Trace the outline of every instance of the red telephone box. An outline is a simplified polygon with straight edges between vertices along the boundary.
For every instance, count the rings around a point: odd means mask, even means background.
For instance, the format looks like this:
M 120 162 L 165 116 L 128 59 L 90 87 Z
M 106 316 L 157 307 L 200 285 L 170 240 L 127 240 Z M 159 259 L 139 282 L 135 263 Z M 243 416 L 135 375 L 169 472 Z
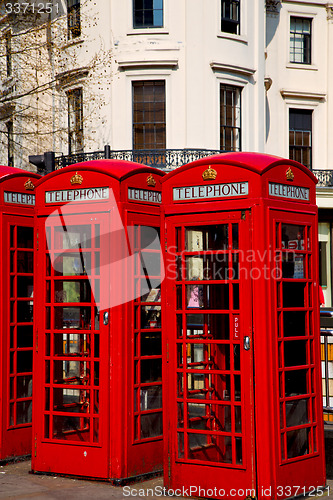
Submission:
M 1 258 L 1 313 L 0 372 L 1 399 L 0 410 L 0 461 L 6 461 L 15 457 L 29 455 L 31 451 L 31 429 L 33 333 L 33 244 L 34 208 L 35 202 L 34 185 L 40 176 L 36 174 L 12 167 L 0 166 L 0 223 L 1 229 L 0 236 Z
M 36 297 L 40 305 L 35 334 L 35 363 L 33 435 L 35 445 L 32 461 L 32 472 L 47 472 L 103 479 L 118 482 L 125 478 L 162 470 L 162 368 L 160 283 L 162 279 L 159 238 L 162 171 L 134 163 L 115 160 L 95 160 L 74 165 L 54 172 L 41 179 L 36 190 L 37 234 L 36 238 L 37 272 Z
M 317 208 L 315 204 L 315 177 L 308 169 L 296 162 L 262 154 L 246 153 L 229 153 L 201 159 L 167 174 L 162 180 L 163 205 L 166 233 L 166 278 L 162 287 L 165 304 L 163 320 L 164 344 L 164 404 L 165 452 L 164 474 L 166 486 L 174 490 L 184 487 L 190 496 L 218 498 L 288 498 L 308 492 L 321 495 L 325 482 L 320 362 L 318 285 Z

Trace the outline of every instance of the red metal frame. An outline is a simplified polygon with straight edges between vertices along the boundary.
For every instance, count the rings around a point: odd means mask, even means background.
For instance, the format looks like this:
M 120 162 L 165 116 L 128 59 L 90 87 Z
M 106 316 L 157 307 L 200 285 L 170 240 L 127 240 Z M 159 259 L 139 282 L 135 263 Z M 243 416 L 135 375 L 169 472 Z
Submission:
M 315 204 L 315 177 L 303 166 L 290 160 L 254 153 L 229 153 L 199 160 L 170 173 L 162 179 L 164 223 L 166 244 L 166 277 L 162 291 L 164 302 L 163 330 L 164 334 L 163 403 L 169 410 L 164 412 L 165 444 L 164 462 L 165 484 L 171 489 L 197 487 L 191 490 L 192 495 L 215 497 L 243 498 L 256 495 L 258 499 L 269 498 L 286 498 L 324 487 L 326 482 L 321 407 L 320 355 L 318 287 L 317 208 Z M 198 238 L 199 247 L 190 252 L 177 249 L 180 241 L 186 242 L 184 230 L 227 224 L 233 216 L 239 225 L 239 290 L 239 310 L 227 309 L 230 330 L 240 335 L 233 344 L 240 345 L 241 357 L 240 374 L 244 379 L 241 435 L 236 430 L 236 419 L 234 413 L 227 423 L 226 414 L 203 414 L 201 419 L 194 418 L 189 396 L 177 391 L 177 373 L 188 373 L 183 379 L 184 389 L 189 383 L 192 358 L 188 347 L 183 348 L 183 365 L 176 345 L 199 345 L 199 340 L 176 335 L 182 325 L 183 333 L 191 330 L 182 318 L 189 313 L 185 303 L 185 293 L 176 290 L 195 286 L 204 289 L 217 283 L 210 274 L 218 255 L 228 254 L 230 268 L 234 258 L 230 238 L 228 250 L 220 243 L 216 250 L 202 246 L 200 233 L 192 235 Z M 177 433 L 188 434 L 186 429 L 194 425 L 207 428 L 208 422 L 215 430 L 205 434 L 217 436 L 216 430 L 234 439 L 242 437 L 244 463 L 237 463 L 237 448 L 233 443 L 230 461 L 222 447 L 217 460 L 211 461 L 209 442 L 199 442 L 196 461 L 191 454 L 178 455 Z M 216 364 L 221 376 L 232 376 L 232 354 L 226 367 L 224 356 Z M 212 392 L 210 397 L 217 400 L 216 407 L 224 406 L 223 395 Z M 228 344 L 229 340 L 219 341 L 212 329 L 209 344 Z M 207 362 L 215 364 L 217 359 L 212 349 L 206 351 Z M 292 254 L 294 274 L 288 276 L 288 259 Z M 282 229 L 289 234 L 290 248 L 286 249 Z M 204 314 L 212 313 L 204 302 L 199 305 Z M 184 418 L 177 414 L 177 402 L 184 410 Z M 207 367 L 200 366 L 201 373 L 215 373 Z M 220 258 L 219 269 L 227 267 L 226 260 Z M 193 270 L 201 269 L 201 277 L 194 276 Z M 219 229 L 214 229 L 215 241 L 219 240 Z M 200 344 L 207 335 L 204 328 Z M 202 402 L 194 399 L 198 410 Z M 203 430 L 190 431 L 196 435 Z M 200 398 L 208 399 L 207 393 Z M 209 294 L 214 297 L 213 288 Z
M 0 409 L 0 460 L 6 461 L 12 458 L 31 454 L 31 417 L 32 395 L 33 305 L 33 241 L 34 223 L 33 219 L 34 211 L 34 184 L 41 176 L 23 170 L 4 166 L 0 166 L 0 224 L 2 229 L 0 236 L 2 266 L 1 289 L 1 309 L 2 313 L 1 328 L 0 358 L 1 362 L 0 379 L 2 394 Z
M 133 348 L 140 335 L 150 333 L 138 323 L 137 309 L 142 307 L 157 308 L 155 303 L 144 303 L 134 294 L 141 278 L 138 263 L 148 255 L 161 253 L 153 249 L 143 249 L 138 236 L 148 226 L 155 226 L 159 231 L 160 195 L 160 179 L 164 174 L 159 170 L 128 162 L 112 160 L 98 160 L 74 165 L 48 175 L 39 182 L 37 189 L 36 218 L 37 236 L 35 242 L 39 269 L 36 287 L 36 299 L 41 306 L 41 312 L 36 321 L 35 336 L 36 348 L 34 356 L 35 369 L 38 374 L 34 382 L 33 436 L 35 440 L 35 449 L 32 459 L 32 471 L 74 475 L 115 481 L 152 472 L 162 468 L 162 434 L 138 438 L 134 433 L 134 422 L 138 422 L 146 415 L 161 415 L 161 407 L 147 412 L 133 407 L 134 391 L 143 391 L 145 387 L 161 387 L 161 380 L 143 384 L 134 379 L 134 366 L 144 361 Z M 147 359 L 161 359 L 161 353 Z M 162 331 L 155 327 L 152 332 Z

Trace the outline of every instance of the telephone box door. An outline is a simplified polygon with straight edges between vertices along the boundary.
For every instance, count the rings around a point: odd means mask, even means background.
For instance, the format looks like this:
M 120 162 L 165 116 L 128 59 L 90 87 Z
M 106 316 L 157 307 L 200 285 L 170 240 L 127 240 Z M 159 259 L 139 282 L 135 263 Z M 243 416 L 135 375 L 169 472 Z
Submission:
M 167 222 L 167 241 L 170 258 L 166 263 L 166 273 L 176 279 L 167 279 L 167 330 L 172 331 L 167 342 L 167 368 L 165 373 L 172 373 L 165 402 L 171 414 L 171 448 L 169 452 L 169 473 L 173 479 L 173 485 L 191 486 L 195 477 L 195 484 L 207 489 L 216 485 L 219 497 L 235 497 L 234 490 L 255 490 L 253 373 L 251 281 L 251 270 L 249 260 L 251 215 L 249 211 L 171 217 Z M 190 492 L 196 496 L 207 496 L 202 489 L 201 492 Z
M 40 303 L 45 305 L 44 310 L 36 314 L 43 314 L 44 330 L 38 320 L 37 339 L 39 376 L 43 378 L 43 383 L 38 382 L 38 389 L 43 388 L 43 394 L 38 395 L 40 426 L 43 430 L 43 436 L 36 448 L 35 471 L 42 470 L 43 456 L 53 455 L 53 472 L 75 474 L 94 477 L 108 477 L 109 435 L 109 323 L 108 311 L 109 283 L 108 269 L 109 255 L 109 214 L 99 213 L 67 215 L 59 211 L 45 220 L 45 232 L 39 228 L 37 258 L 44 272 L 45 279 L 39 281 Z M 44 227 L 44 219 L 39 223 Z

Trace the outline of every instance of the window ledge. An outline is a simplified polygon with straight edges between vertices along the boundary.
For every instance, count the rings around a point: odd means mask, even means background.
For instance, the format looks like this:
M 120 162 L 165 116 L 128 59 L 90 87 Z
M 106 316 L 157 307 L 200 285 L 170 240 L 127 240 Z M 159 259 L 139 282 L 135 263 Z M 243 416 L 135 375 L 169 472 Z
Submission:
M 214 61 L 210 61 L 210 65 L 213 70 L 230 72 L 233 73 L 244 75 L 248 77 L 253 76 L 256 71 L 256 69 L 251 68 L 247 68 L 234 65 L 227 64 L 221 63 Z
M 140 35 L 148 35 L 152 34 L 157 35 L 169 35 L 169 30 L 164 28 L 139 28 L 137 29 L 132 29 L 127 32 L 127 36 Z
M 133 68 L 138 67 L 143 67 L 141 68 L 150 67 L 154 67 L 173 68 L 178 66 L 178 59 L 176 58 L 174 59 L 167 59 L 145 60 L 130 60 L 118 59 L 117 61 L 119 68 L 124 70 Z
M 318 71 L 318 67 L 312 64 L 293 63 L 289 63 L 285 66 L 289 69 L 294 69 L 312 71 Z
M 84 39 L 81 35 L 80 37 L 74 38 L 66 41 L 60 48 L 60 50 L 63 50 L 67 48 L 84 42 Z
M 230 34 L 225 32 L 219 32 L 217 35 L 218 38 L 233 40 L 234 41 L 248 45 L 248 40 L 246 37 L 239 35 Z
M 283 98 L 292 98 L 309 99 L 319 101 L 325 101 L 327 96 L 326 93 L 312 92 L 297 91 L 284 89 L 281 89 L 280 92 Z

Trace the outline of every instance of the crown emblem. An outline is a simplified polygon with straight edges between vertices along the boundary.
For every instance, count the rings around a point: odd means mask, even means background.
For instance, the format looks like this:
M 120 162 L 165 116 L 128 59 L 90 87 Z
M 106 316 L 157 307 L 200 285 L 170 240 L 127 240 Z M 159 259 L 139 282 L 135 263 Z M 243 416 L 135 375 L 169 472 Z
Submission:
M 148 186 L 152 186 L 155 187 L 156 183 L 156 182 L 152 174 L 151 174 L 147 177 L 146 181 Z
M 28 190 L 34 190 L 35 188 L 34 184 L 33 183 L 30 178 L 24 183 L 24 186 L 27 191 Z
M 74 174 L 70 180 L 71 184 L 73 185 L 78 184 L 82 184 L 83 180 L 83 178 L 80 174 L 79 175 L 77 171 L 75 174 L 75 176 Z
M 286 172 L 286 179 L 289 181 L 293 181 L 294 179 L 294 175 L 290 167 L 289 167 L 287 171 Z
M 207 169 L 203 172 L 202 177 L 204 181 L 213 180 L 215 180 L 217 176 L 217 174 L 216 170 L 212 169 L 210 165 L 209 165 L 208 169 Z

